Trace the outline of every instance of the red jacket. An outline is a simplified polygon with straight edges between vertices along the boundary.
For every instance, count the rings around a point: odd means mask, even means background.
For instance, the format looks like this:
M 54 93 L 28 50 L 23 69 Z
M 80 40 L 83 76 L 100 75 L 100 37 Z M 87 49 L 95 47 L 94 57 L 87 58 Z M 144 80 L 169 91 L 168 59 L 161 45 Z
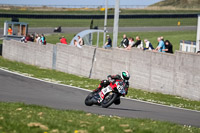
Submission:
M 67 42 L 66 38 L 61 38 L 60 41 L 61 43 L 66 44 L 67 44 Z

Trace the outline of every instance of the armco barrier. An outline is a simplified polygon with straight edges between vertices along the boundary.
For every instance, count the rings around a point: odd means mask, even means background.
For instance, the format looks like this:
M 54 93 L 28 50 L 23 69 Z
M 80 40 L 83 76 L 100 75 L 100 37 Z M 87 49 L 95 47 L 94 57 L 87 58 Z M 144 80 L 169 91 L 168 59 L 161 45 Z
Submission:
M 17 41 L 11 40 L 10 41 L 4 40 L 3 43 L 3 57 L 12 60 L 23 62 L 29 64 L 35 65 L 46 68 L 50 68 L 55 69 L 60 71 L 77 75 L 82 76 L 89 77 L 97 79 L 105 79 L 108 74 L 115 74 L 119 73 L 123 70 L 128 70 L 131 75 L 130 82 L 130 86 L 132 87 L 150 91 L 181 96 L 187 98 L 195 100 L 200 100 L 200 55 L 195 54 L 191 53 L 177 52 L 177 51 L 173 54 L 160 53 L 149 51 L 145 51 L 134 48 L 130 51 L 125 50 L 116 48 L 117 49 L 107 50 L 100 48 L 97 49 L 93 47 L 89 46 L 85 46 L 80 49 L 75 47 L 62 44 L 52 45 L 54 44 L 41 45 L 34 43 L 29 42 L 27 43 L 22 43 Z

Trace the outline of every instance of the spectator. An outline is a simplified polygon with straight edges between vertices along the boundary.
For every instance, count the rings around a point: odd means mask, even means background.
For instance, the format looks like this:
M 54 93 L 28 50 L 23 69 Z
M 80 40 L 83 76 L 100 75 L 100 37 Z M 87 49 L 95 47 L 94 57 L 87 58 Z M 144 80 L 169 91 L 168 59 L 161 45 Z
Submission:
M 173 54 L 173 47 L 169 40 L 167 40 L 163 43 L 165 44 L 165 49 L 161 50 L 164 51 L 167 53 L 169 53 Z
M 135 47 L 139 48 L 141 44 L 142 41 L 141 40 L 139 36 L 136 36 L 136 43 L 131 47 Z
M 74 46 L 79 47 L 77 48 L 82 48 L 82 46 L 80 46 L 78 42 L 76 41 L 78 40 L 74 40 Z
M 129 45 L 129 41 L 125 33 L 123 36 L 123 39 L 122 39 L 120 47 L 122 47 L 127 48 Z
M 200 51 L 197 51 L 197 54 L 200 54 Z
M 21 38 L 21 42 L 26 43 L 26 36 L 24 36 Z
M 30 41 L 33 42 L 34 42 L 35 36 L 36 35 L 32 34 L 30 36 Z
M 78 34 L 78 42 L 80 46 L 83 46 L 84 45 L 84 41 Z
M 164 43 L 161 39 L 161 37 L 158 37 L 157 40 L 159 44 L 158 45 L 156 49 L 154 50 L 160 52 L 166 52 L 162 50 L 166 48 L 165 47 Z
M 144 49 L 143 47 L 143 50 L 153 50 L 154 49 L 152 44 L 151 43 L 148 39 L 144 39 L 145 45 L 146 45 Z
M 107 35 L 107 41 L 104 45 L 104 47 L 105 49 L 113 47 L 112 46 L 112 41 L 109 35 Z
M 41 38 L 39 34 L 37 34 L 35 38 L 35 42 L 39 44 L 41 43 Z
M 160 37 L 163 42 L 164 42 L 164 37 L 162 36 Z
M 28 35 L 25 37 L 25 42 L 30 41 L 31 41 L 31 37 L 30 34 L 26 34 Z
M 129 37 L 128 41 L 129 39 L 129 44 L 127 48 L 126 49 L 126 50 L 130 50 L 133 45 L 135 44 L 134 39 L 135 38 Z
M 41 43 L 44 45 L 46 45 L 46 42 L 44 34 L 42 34 L 41 37 Z
M 12 35 L 13 31 L 11 27 L 12 26 L 9 26 L 8 31 L 8 35 Z
M 67 44 L 67 40 L 63 35 L 60 40 L 60 43 L 65 44 Z

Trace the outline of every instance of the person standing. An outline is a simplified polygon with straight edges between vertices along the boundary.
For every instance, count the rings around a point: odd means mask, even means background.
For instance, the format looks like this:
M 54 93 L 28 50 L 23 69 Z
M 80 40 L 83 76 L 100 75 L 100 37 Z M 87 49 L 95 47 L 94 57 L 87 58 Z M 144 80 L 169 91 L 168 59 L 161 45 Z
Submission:
M 41 43 L 44 45 L 46 45 L 46 42 L 44 34 L 42 34 L 41 37 Z
M 13 30 L 12 30 L 11 26 L 9 26 L 8 31 L 8 35 L 12 35 Z

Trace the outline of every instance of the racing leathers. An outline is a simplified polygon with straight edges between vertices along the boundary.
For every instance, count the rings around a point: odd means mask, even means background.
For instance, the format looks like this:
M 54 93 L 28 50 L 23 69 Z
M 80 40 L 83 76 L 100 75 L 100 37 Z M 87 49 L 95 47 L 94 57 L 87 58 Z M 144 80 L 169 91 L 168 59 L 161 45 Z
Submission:
M 107 87 L 111 82 L 113 84 L 117 81 L 124 81 L 125 83 L 125 88 L 126 94 L 124 95 L 127 95 L 129 86 L 129 84 L 128 80 L 123 80 L 120 75 L 108 75 L 107 78 L 107 80 L 102 80 L 97 89 L 93 90 L 96 91 L 100 91 L 104 86 L 104 88 Z

